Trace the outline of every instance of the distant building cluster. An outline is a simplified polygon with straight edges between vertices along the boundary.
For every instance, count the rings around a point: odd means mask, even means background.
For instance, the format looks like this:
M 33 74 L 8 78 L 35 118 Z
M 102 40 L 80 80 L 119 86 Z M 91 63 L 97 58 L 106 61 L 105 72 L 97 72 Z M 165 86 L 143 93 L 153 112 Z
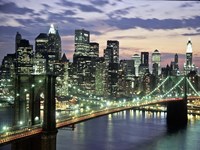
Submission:
M 83 29 L 75 30 L 75 35 L 74 39 L 75 49 L 73 56 L 73 62 L 69 62 L 64 53 L 62 56 L 61 43 L 61 39 L 57 29 L 52 25 L 51 25 L 48 33 L 40 33 L 35 39 L 35 52 L 33 49 L 33 45 L 30 44 L 28 40 L 22 38 L 21 34 L 17 32 L 15 42 L 15 53 L 5 55 L 0 68 L 0 89 L 1 97 L 7 95 L 7 97 L 14 95 L 15 76 L 18 74 L 32 75 L 39 75 L 51 73 L 57 73 L 56 84 L 56 93 L 57 97 L 64 97 L 69 95 L 69 93 L 73 93 L 73 89 L 68 88 L 73 86 L 78 87 L 86 92 L 105 97 L 114 98 L 131 97 L 148 94 L 149 92 L 153 90 L 162 79 L 168 76 L 179 76 L 180 74 L 178 62 L 178 54 L 175 54 L 173 62 L 165 67 L 161 69 L 161 53 L 156 48 L 150 56 L 149 52 L 142 52 L 139 54 L 134 54 L 130 59 L 124 60 L 119 60 L 120 43 L 116 40 L 108 40 L 106 47 L 103 52 L 103 57 L 99 57 L 99 44 L 95 42 L 90 42 L 90 32 Z M 200 79 L 195 66 L 192 60 L 193 57 L 192 52 L 192 43 L 190 39 L 187 44 L 186 55 L 186 60 L 184 66 L 184 74 L 189 76 L 193 81 L 195 87 L 200 90 L 199 83 Z M 151 58 L 151 64 L 149 63 Z

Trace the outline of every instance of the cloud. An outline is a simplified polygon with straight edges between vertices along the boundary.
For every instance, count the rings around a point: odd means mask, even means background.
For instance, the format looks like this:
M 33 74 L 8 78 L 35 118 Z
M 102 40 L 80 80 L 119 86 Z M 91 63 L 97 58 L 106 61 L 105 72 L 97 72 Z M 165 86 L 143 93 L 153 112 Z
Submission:
M 73 17 L 72 15 L 76 14 L 72 11 L 68 10 L 63 13 L 53 13 L 49 12 L 48 15 L 48 20 L 52 22 L 59 22 L 57 21 L 62 22 L 66 22 L 66 21 L 74 24 L 78 24 L 82 22 L 81 21 L 85 20 L 84 19 L 79 17 Z
M 184 8 L 193 7 L 193 5 L 189 2 L 190 3 L 185 3 L 180 5 L 180 8 Z
M 146 39 L 146 37 L 144 36 L 115 36 L 114 39 Z
M 200 33 L 185 33 L 181 35 L 185 36 L 195 36 L 200 35 Z
M 18 14 L 23 15 L 29 13 L 33 13 L 34 11 L 35 10 L 31 9 L 23 7 L 24 8 L 19 7 L 14 3 L 12 2 L 8 2 L 10 3 L 0 4 L 0 12 L 6 14 Z
M 107 0 L 90 0 L 91 4 L 98 6 L 103 6 L 109 4 L 109 1 Z
M 52 9 L 52 7 L 50 5 L 46 4 L 40 4 L 47 10 Z
M 0 26 L 1 32 L 1 38 L 3 39 L 8 38 L 10 41 L 10 37 L 15 37 L 15 34 L 18 30 L 20 32 L 27 33 L 27 31 L 26 31 L 22 28 L 15 27 L 5 26 Z
M 113 17 L 111 18 L 116 18 L 117 19 L 121 18 L 126 15 L 130 13 L 131 10 L 135 8 L 134 6 L 129 6 L 131 7 L 122 8 L 124 9 L 119 9 L 115 10 L 108 14 L 106 15 Z
M 75 7 L 80 9 L 81 11 L 86 12 L 96 12 L 100 13 L 104 12 L 102 11 L 99 9 L 98 9 L 92 5 L 88 5 L 84 4 L 71 2 L 69 1 L 61 0 L 61 2 L 56 3 L 61 6 L 71 7 Z
M 155 18 L 151 19 L 133 18 L 112 18 L 110 15 L 110 19 L 105 20 L 105 21 L 108 25 L 117 27 L 119 29 L 129 29 L 139 27 L 144 28 L 149 30 L 160 29 L 166 29 L 164 30 L 170 29 L 187 28 L 198 28 L 200 25 L 200 16 L 197 16 L 192 18 L 179 20 L 180 19 L 157 19 Z

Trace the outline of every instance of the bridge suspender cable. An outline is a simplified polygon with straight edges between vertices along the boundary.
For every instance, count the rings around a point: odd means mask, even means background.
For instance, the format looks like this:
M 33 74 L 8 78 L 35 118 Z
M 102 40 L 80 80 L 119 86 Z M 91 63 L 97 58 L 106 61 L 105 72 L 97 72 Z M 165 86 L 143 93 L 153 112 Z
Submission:
M 170 90 L 162 96 L 165 97 L 167 95 L 179 85 L 184 79 L 184 77 L 182 77 Z
M 197 95 L 200 96 L 200 95 L 193 86 L 189 79 L 187 77 L 187 82 L 188 82 L 190 86 Z
M 157 87 L 152 91 L 148 94 L 146 96 L 142 97 L 142 100 L 147 97 L 151 95 L 163 85 L 169 78 L 169 75 L 166 79 L 165 77 L 165 80 L 162 81 L 158 86 L 159 87 Z

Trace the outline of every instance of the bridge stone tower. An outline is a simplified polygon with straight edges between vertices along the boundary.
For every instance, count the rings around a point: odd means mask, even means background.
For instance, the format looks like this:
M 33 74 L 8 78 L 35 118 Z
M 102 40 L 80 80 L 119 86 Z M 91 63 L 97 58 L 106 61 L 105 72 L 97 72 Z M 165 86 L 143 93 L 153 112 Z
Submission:
M 15 106 L 15 114 L 14 125 L 19 126 L 25 126 L 32 127 L 35 125 L 42 123 L 42 127 L 43 131 L 41 135 L 37 135 L 24 140 L 18 141 L 12 144 L 12 150 L 36 150 L 34 149 L 43 150 L 56 150 L 56 137 L 57 133 L 55 117 L 55 88 L 56 76 L 53 74 L 38 75 L 34 75 L 16 74 L 16 90 L 15 94 L 16 98 L 14 108 Z M 43 118 L 40 114 L 41 108 L 40 110 L 41 102 L 41 94 L 43 94 Z
M 186 78 L 187 78 L 185 75 L 184 80 L 184 95 L 183 100 L 177 101 L 172 101 L 167 103 L 167 126 L 170 132 L 171 131 L 176 131 L 178 129 L 185 128 L 187 125 L 188 120 L 187 115 L 187 83 Z

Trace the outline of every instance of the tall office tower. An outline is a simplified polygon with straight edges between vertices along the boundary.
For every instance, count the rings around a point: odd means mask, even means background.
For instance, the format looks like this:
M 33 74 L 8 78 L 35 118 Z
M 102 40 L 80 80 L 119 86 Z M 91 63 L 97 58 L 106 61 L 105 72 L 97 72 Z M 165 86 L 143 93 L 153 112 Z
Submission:
M 184 69 L 185 73 L 189 73 L 191 71 L 195 70 L 195 66 L 192 62 L 192 43 L 190 39 L 189 39 L 187 44 L 186 55 L 186 60 L 184 64 Z
M 15 51 L 16 53 L 19 46 L 20 42 L 22 38 L 21 34 L 18 32 L 17 32 L 15 40 Z
M 90 42 L 90 50 L 88 55 L 90 56 L 88 57 L 97 58 L 99 57 L 99 43 L 94 42 Z
M 120 69 L 122 69 L 125 74 L 127 80 L 128 79 L 132 79 L 134 75 L 134 69 L 135 71 L 134 66 L 134 60 L 132 59 L 128 60 L 120 60 Z
M 55 79 L 57 79 L 56 82 L 56 92 L 57 96 L 67 96 L 69 94 L 68 91 L 68 84 L 69 86 L 68 79 L 70 77 L 68 77 L 69 61 L 64 53 L 60 62 L 61 68 L 61 70 L 59 76 Z
M 45 33 L 40 33 L 35 39 L 35 56 L 33 60 L 33 73 L 36 74 L 42 74 L 46 73 L 46 64 L 48 57 L 48 35 Z
M 141 75 L 143 75 L 147 72 L 149 71 L 149 52 L 141 52 L 141 60 L 140 69 L 139 70 L 141 71 L 139 71 Z
M 76 64 L 78 57 L 87 56 L 89 55 L 90 49 L 90 35 L 89 31 L 83 30 L 85 29 L 81 29 L 79 30 L 75 30 L 75 52 L 73 58 L 73 62 L 75 62 Z
M 171 61 L 170 67 L 168 66 L 164 69 L 163 67 L 162 74 L 165 76 L 169 76 L 167 75 L 176 76 L 180 74 L 179 70 L 178 61 L 178 54 L 175 54 L 174 57 L 174 61 Z
M 104 61 L 108 61 L 106 60 L 108 59 L 110 63 L 119 63 L 119 42 L 115 40 L 108 40 L 107 43 L 107 47 L 105 53 L 104 51 L 105 55 L 109 55 L 107 56 L 103 56 L 107 59 Z
M 141 63 L 141 58 L 138 54 L 134 54 L 132 57 L 132 58 L 134 62 L 134 73 L 137 78 L 139 75 L 139 67 Z
M 88 92 L 91 93 L 95 92 L 95 63 L 94 59 L 97 55 L 98 57 L 98 43 L 94 43 L 90 45 L 90 32 L 83 29 L 80 30 L 75 30 L 75 52 L 73 56 L 73 61 L 76 71 L 75 69 L 76 74 L 73 76 L 77 76 L 77 80 L 73 80 L 78 82 L 76 83 L 82 88 Z
M 105 74 L 106 73 L 105 70 L 106 66 L 105 65 L 104 59 L 105 58 L 101 57 L 96 61 L 96 65 L 95 80 L 95 95 L 102 96 L 106 96 L 105 93 L 105 88 L 106 84 L 105 79 L 106 79 Z
M 148 67 L 149 67 L 149 52 L 141 52 L 141 64 L 143 64 Z
M 61 39 L 57 29 L 55 28 L 53 24 L 51 24 L 48 34 L 48 47 L 47 45 L 48 53 L 48 59 L 53 60 L 51 61 L 56 61 L 58 62 L 61 58 Z
M 106 72 L 107 83 L 107 87 L 106 92 L 107 90 L 107 95 L 112 97 L 116 97 L 118 93 L 117 94 L 118 90 L 117 86 L 118 80 L 118 76 L 119 60 L 119 42 L 117 41 L 112 41 L 108 40 L 107 43 L 107 47 L 104 51 L 104 59 L 106 64 L 106 68 L 107 74 Z
M 47 58 L 44 56 L 47 56 L 48 48 L 47 50 L 48 44 L 48 35 L 45 33 L 40 33 L 35 39 L 35 49 L 36 55 L 41 55 L 43 58 Z
M 179 75 L 180 73 L 178 63 L 178 54 L 175 54 L 174 58 L 174 62 L 171 62 L 171 74 L 174 75 Z
M 156 75 L 157 76 L 161 74 L 161 65 L 160 67 L 161 57 L 160 52 L 157 50 L 155 50 L 152 54 L 152 62 L 153 66 L 152 69 L 152 74 Z
M 15 67 L 16 55 L 14 54 L 6 54 L 8 55 L 4 57 L 2 63 L 2 64 L 0 68 L 0 78 L 2 78 L 9 79 L 13 77 L 15 73 Z
M 146 72 L 143 77 L 142 82 L 142 87 L 143 85 L 142 92 L 144 95 L 145 95 L 149 93 L 154 89 L 155 89 L 155 88 L 157 84 L 156 85 L 156 80 L 155 76 L 151 74 L 148 72 Z
M 178 54 L 176 53 L 174 57 L 174 61 L 178 66 Z
M 31 74 L 33 71 L 33 61 L 32 63 L 33 57 L 33 46 L 29 44 L 29 41 L 24 39 L 21 39 L 18 47 L 16 55 L 17 63 L 17 73 L 24 74 Z
M 120 60 L 120 65 L 118 73 L 118 95 L 121 96 L 129 96 L 133 94 L 133 85 L 132 87 L 134 80 L 134 60 L 130 59 L 132 60 Z

